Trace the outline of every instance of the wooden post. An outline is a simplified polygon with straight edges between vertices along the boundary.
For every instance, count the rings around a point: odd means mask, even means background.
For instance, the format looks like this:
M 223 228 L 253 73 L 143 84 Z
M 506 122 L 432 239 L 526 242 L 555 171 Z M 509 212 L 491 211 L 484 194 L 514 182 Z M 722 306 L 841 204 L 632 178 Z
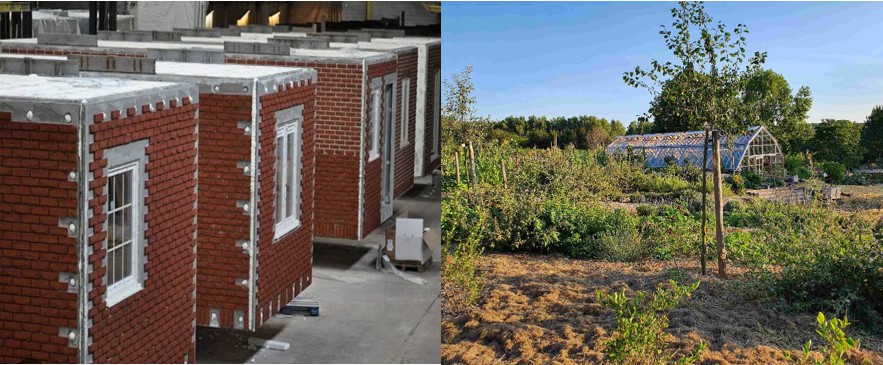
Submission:
M 558 135 L 557 133 L 553 133 L 553 148 L 557 148 L 558 146 Z
M 456 170 L 456 177 L 458 186 L 461 182 L 461 178 L 459 158 L 459 153 L 455 151 L 454 153 Z
M 708 146 L 709 132 L 707 128 L 705 131 L 704 148 L 702 167 L 702 203 L 701 226 L 701 250 L 700 254 L 701 272 L 704 276 L 706 273 L 706 249 L 707 245 L 706 241 L 707 205 L 707 166 Z
M 477 178 L 475 166 L 475 161 L 473 145 L 471 141 L 470 141 L 468 145 L 469 149 L 469 153 L 470 165 L 472 177 L 472 185 L 474 186 L 477 182 Z
M 506 170 L 505 161 L 501 159 L 501 166 L 502 176 L 504 187 L 504 188 L 508 189 L 507 175 Z
M 721 172 L 720 141 L 719 131 L 712 131 L 713 147 L 713 173 L 714 193 L 715 225 L 715 235 L 717 247 L 719 276 L 726 279 L 726 252 L 724 244 L 723 227 L 722 179 Z

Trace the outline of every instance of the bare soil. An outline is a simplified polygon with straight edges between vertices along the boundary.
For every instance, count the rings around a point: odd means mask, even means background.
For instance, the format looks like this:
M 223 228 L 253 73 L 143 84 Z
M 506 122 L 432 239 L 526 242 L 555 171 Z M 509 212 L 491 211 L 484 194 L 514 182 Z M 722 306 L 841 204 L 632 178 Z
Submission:
M 619 291 L 624 288 L 631 295 L 637 290 L 648 291 L 676 276 L 675 262 L 646 261 L 634 264 L 572 259 L 557 255 L 487 254 L 478 263 L 486 283 L 478 304 L 472 307 L 462 306 L 456 288 L 443 283 L 442 330 L 442 362 L 454 364 L 588 364 L 605 362 L 602 342 L 616 326 L 613 311 L 597 303 L 595 290 Z M 681 354 L 690 351 L 701 339 L 710 345 L 702 354 L 700 364 L 786 364 L 783 349 L 799 355 L 803 344 L 811 338 L 816 345 L 822 342 L 815 332 L 815 315 L 784 314 L 751 300 L 738 287 L 738 271 L 728 280 L 698 274 L 698 263 L 679 262 L 679 266 L 691 282 L 701 278 L 702 283 L 697 290 L 671 313 L 668 332 L 672 335 L 669 345 Z M 848 352 L 848 364 L 883 364 L 883 339 L 863 336 L 850 326 L 846 334 L 861 340 L 861 349 Z

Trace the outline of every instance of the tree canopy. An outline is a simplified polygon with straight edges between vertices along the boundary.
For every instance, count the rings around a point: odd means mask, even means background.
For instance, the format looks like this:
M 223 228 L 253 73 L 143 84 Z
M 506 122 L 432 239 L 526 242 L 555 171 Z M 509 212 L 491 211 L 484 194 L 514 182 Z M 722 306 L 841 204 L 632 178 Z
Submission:
M 883 106 L 878 105 L 873 108 L 864 125 L 861 136 L 861 144 L 865 150 L 865 162 L 883 164 Z
M 819 160 L 837 162 L 842 164 L 849 168 L 855 168 L 861 163 L 863 156 L 863 149 L 861 145 L 862 124 L 846 120 L 823 119 L 821 123 L 815 125 L 815 133 L 809 144 L 814 157 Z
M 500 140 L 512 140 L 525 147 L 542 148 L 550 147 L 553 143 L 555 134 L 557 138 L 558 146 L 562 147 L 571 144 L 580 149 L 588 149 L 607 146 L 617 136 L 625 134 L 625 129 L 622 122 L 584 115 L 576 117 L 560 117 L 548 118 L 544 116 L 515 117 L 511 116 L 492 124 L 491 137 Z
M 792 90 L 786 79 L 780 74 L 768 69 L 756 71 L 749 79 L 745 91 L 745 102 L 755 104 L 759 112 L 759 122 L 766 126 L 777 139 L 786 154 L 799 152 L 812 136 L 812 128 L 807 121 L 807 115 L 812 105 L 812 97 L 810 89 L 805 86 L 800 87 L 796 94 L 792 95 Z

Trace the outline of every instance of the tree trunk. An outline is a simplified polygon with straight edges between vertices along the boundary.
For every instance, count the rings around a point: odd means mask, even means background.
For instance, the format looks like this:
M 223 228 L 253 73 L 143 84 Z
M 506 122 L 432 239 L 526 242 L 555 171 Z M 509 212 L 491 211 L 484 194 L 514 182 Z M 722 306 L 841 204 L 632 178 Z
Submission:
M 707 203 L 707 166 L 709 129 L 705 129 L 704 150 L 702 164 L 702 195 L 701 234 L 701 250 L 700 255 L 701 271 L 702 275 L 706 275 L 706 258 L 707 254 L 706 249 L 707 245 L 706 241 Z
M 726 279 L 726 252 L 724 244 L 723 223 L 723 207 L 721 166 L 720 145 L 720 136 L 718 131 L 712 131 L 713 147 L 713 172 L 714 194 L 715 224 L 715 236 L 717 247 L 719 276 Z

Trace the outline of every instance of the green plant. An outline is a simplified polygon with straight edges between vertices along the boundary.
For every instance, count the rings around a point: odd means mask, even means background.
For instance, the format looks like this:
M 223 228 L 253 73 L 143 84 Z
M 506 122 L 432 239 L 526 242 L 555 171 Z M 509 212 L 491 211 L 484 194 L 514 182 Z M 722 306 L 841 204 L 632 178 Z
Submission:
M 741 174 L 745 182 L 745 187 L 748 189 L 759 189 L 764 187 L 765 180 L 764 176 L 754 172 L 750 171 L 743 171 Z
M 442 200 L 442 272 L 443 280 L 447 283 L 451 283 L 464 293 L 465 306 L 475 304 L 483 288 L 483 277 L 477 270 L 478 260 L 484 251 L 481 241 L 483 237 L 482 228 L 487 221 L 487 215 L 480 211 L 470 210 L 459 197 L 455 196 Z
M 746 183 L 744 178 L 739 174 L 735 174 L 727 177 L 727 182 L 731 185 L 731 189 L 734 194 L 741 195 L 745 193 L 746 187 Z
M 700 281 L 684 286 L 678 285 L 674 280 L 670 280 L 668 287 L 661 285 L 657 287 L 655 293 L 649 296 L 646 292 L 638 291 L 632 299 L 628 298 L 625 291 L 609 293 L 601 290 L 596 291 L 597 300 L 603 305 L 615 311 L 617 326 L 610 337 L 603 341 L 610 361 L 615 364 L 626 364 L 638 362 L 646 363 L 647 360 L 652 360 L 654 364 L 670 364 L 675 356 L 666 344 L 666 340 L 670 335 L 663 331 L 668 327 L 668 314 L 683 298 L 688 297 L 699 285 Z M 676 360 L 680 364 L 691 364 L 698 360 L 699 354 L 708 345 L 701 341 L 691 353 Z
M 650 247 L 648 243 L 642 240 L 640 232 L 634 226 L 620 226 L 610 230 L 602 232 L 596 235 L 597 244 L 599 257 L 610 261 L 623 262 L 636 262 L 648 256 L 650 251 Z
M 808 340 L 802 348 L 803 355 L 801 359 L 792 359 L 791 355 L 789 351 L 783 351 L 786 359 L 802 364 L 827 365 L 845 365 L 844 356 L 848 350 L 859 348 L 859 342 L 851 338 L 846 336 L 844 329 L 851 324 L 845 316 L 842 320 L 837 317 L 827 320 L 822 312 L 819 312 L 816 319 L 817 325 L 817 334 L 823 338 L 826 344 L 819 348 L 824 357 L 820 360 L 813 357 L 811 353 L 812 344 L 812 340 Z
M 804 180 L 808 179 L 812 177 L 812 173 L 809 167 L 808 161 L 807 157 L 803 154 L 796 154 L 792 155 L 787 155 L 785 158 L 785 166 L 787 173 L 793 175 L 797 175 L 800 179 Z
M 819 169 L 823 172 L 828 175 L 832 182 L 837 183 L 842 182 L 845 177 L 846 170 L 846 166 L 840 163 L 831 161 L 827 161 L 819 164 Z

